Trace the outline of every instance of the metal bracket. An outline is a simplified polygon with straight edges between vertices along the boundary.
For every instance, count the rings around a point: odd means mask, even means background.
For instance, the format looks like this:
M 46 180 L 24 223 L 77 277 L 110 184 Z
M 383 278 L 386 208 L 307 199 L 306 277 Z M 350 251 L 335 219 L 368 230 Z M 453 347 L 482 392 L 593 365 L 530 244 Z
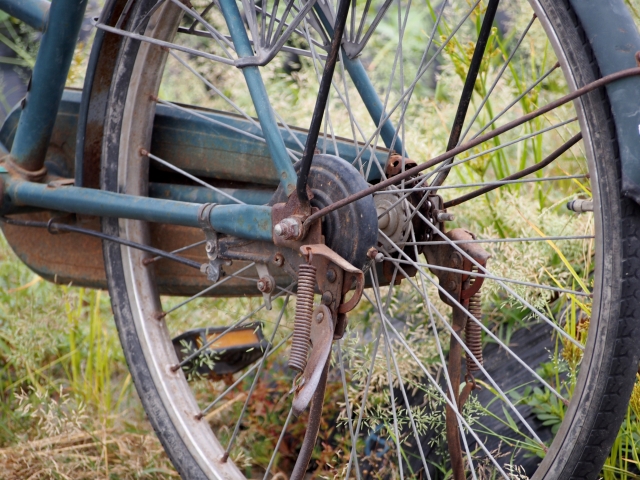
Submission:
M 317 388 L 325 365 L 331 351 L 334 333 L 334 322 L 329 308 L 324 305 L 320 305 L 314 309 L 312 316 L 310 339 L 312 346 L 311 355 L 296 387 L 292 407 L 294 415 L 298 416 L 306 409 L 314 394 Z
M 218 235 L 209 222 L 211 210 L 218 204 L 210 203 L 206 203 L 200 209 L 198 215 L 198 222 L 205 235 L 206 242 L 205 249 L 209 262 L 201 265 L 201 271 L 207 275 L 207 279 L 214 283 L 218 281 L 221 275 L 221 268 L 223 261 L 218 256 Z
M 275 279 L 270 274 L 267 265 L 260 263 L 256 263 L 256 269 L 260 277 L 257 283 L 258 290 L 262 293 L 265 304 L 267 310 L 272 310 L 271 300 L 272 294 L 275 289 Z

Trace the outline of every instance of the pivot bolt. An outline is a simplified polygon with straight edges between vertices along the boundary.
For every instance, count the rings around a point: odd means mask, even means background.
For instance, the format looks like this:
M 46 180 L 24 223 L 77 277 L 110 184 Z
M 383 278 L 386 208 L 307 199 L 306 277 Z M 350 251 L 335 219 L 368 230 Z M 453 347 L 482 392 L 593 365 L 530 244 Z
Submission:
M 263 293 L 270 293 L 272 292 L 274 287 L 274 283 L 272 279 L 267 277 L 263 277 L 258 280 L 257 285 L 258 290 Z
M 214 249 L 214 246 L 212 242 L 207 242 L 205 246 L 205 249 L 207 253 L 211 253 Z
M 333 296 L 330 291 L 327 291 L 323 293 L 322 298 L 322 303 L 327 306 L 331 304 L 333 300 Z
M 336 281 L 337 277 L 336 271 L 332 268 L 329 268 L 326 273 L 326 277 L 327 279 L 330 283 L 334 283 Z
M 324 314 L 321 312 L 320 312 L 316 315 L 316 319 L 317 323 L 322 323 L 322 322 L 324 319 Z
M 301 230 L 299 221 L 293 218 L 286 218 L 274 226 L 274 232 L 276 236 L 283 237 L 288 240 L 298 238 Z

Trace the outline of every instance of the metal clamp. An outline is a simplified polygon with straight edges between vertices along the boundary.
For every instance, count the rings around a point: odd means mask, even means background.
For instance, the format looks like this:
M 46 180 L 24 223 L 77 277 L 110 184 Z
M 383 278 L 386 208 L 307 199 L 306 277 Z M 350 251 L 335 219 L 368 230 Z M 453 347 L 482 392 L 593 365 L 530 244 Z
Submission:
M 212 210 L 218 204 L 212 203 L 203 204 L 198 213 L 198 222 L 205 235 L 206 242 L 205 249 L 209 262 L 206 264 L 202 264 L 200 270 L 207 275 L 207 279 L 214 283 L 218 281 L 221 275 L 222 260 L 218 258 L 218 235 L 211 225 L 210 220 L 210 215 Z

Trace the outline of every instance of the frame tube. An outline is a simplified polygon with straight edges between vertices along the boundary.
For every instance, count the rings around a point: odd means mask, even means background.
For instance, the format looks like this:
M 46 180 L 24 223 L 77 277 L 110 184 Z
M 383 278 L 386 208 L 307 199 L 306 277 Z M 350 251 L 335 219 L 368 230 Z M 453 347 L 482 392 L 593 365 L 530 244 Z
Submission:
M 262 79 L 258 67 L 254 66 L 247 66 L 242 69 L 271 157 L 280 175 L 280 182 L 289 196 L 295 190 L 297 177 L 283 140 Z M 232 0 L 220 0 L 220 6 L 237 53 L 240 58 L 253 57 L 254 53 L 236 2 Z
M 28 25 L 40 31 L 44 31 L 47 26 L 51 3 L 45 0 L 0 0 L 0 10 L 1 10 L 22 21 Z
M 87 0 L 54 0 L 51 5 L 47 28 L 43 36 L 27 94 L 22 104 L 22 111 L 11 153 L 12 160 L 22 169 L 33 172 L 43 169 L 45 156 L 53 130 L 62 95 L 84 14 Z
M 134 196 L 87 188 L 68 186 L 52 186 L 33 182 L 17 181 L 5 175 L 4 192 L 9 201 L 5 203 L 4 213 L 10 213 L 13 207 L 29 206 L 78 214 L 132 219 L 201 228 L 198 219 L 201 204 Z M 217 232 L 253 240 L 272 241 L 271 206 L 239 205 L 218 205 L 212 209 L 209 219 L 211 225 Z

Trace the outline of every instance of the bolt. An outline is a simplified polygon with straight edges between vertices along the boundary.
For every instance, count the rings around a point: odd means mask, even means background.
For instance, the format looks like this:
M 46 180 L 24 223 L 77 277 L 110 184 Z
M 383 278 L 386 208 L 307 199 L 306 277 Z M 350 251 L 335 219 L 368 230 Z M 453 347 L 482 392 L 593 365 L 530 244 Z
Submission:
M 277 253 L 274 257 L 274 264 L 279 267 L 283 266 L 284 262 L 284 257 L 281 253 Z
M 444 211 L 440 211 L 436 213 L 436 218 L 438 222 L 452 221 L 455 219 L 455 215 L 451 213 L 448 213 Z
M 286 218 L 274 226 L 274 232 L 276 236 L 283 237 L 288 240 L 293 239 L 297 239 L 300 233 L 301 228 L 299 222 L 294 218 Z
M 214 247 L 212 242 L 207 242 L 205 246 L 205 249 L 207 253 L 211 253 L 213 251 Z
M 375 259 L 376 258 L 378 254 L 378 250 L 374 247 L 370 247 L 372 248 L 368 249 L 367 254 L 368 258 L 373 259 Z
M 330 268 L 329 268 L 326 273 L 326 277 L 327 279 L 330 283 L 334 283 L 336 281 L 337 277 L 336 271 L 334 269 Z
M 380 252 L 381 253 L 377 253 L 374 260 L 378 263 L 382 262 L 384 259 L 384 254 Z
M 447 290 L 449 291 L 453 291 L 456 289 L 457 285 L 457 284 L 454 280 L 450 280 L 447 284 Z
M 270 293 L 273 289 L 273 280 L 267 277 L 263 277 L 258 280 L 257 285 L 258 290 L 263 293 Z
M 327 291 L 323 293 L 322 298 L 322 303 L 325 305 L 329 305 L 331 304 L 333 300 L 333 296 L 330 291 Z
M 316 315 L 316 319 L 317 323 L 322 323 L 322 322 L 324 319 L 324 314 L 321 312 L 320 312 Z
M 460 265 L 462 260 L 459 253 L 455 252 L 453 252 L 450 258 L 453 268 L 458 268 Z

